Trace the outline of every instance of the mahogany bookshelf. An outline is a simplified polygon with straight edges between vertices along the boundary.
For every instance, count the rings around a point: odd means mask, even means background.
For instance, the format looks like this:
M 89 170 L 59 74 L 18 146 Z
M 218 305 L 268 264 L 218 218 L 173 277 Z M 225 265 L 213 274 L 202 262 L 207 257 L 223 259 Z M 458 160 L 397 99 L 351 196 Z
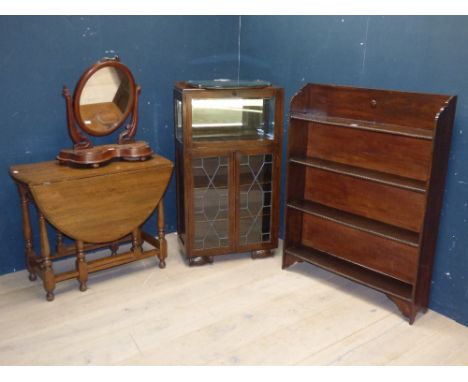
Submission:
M 292 98 L 289 118 L 285 229 L 283 269 L 297 262 L 305 261 L 385 293 L 399 308 L 412 325 L 418 311 L 427 309 L 432 271 L 456 102 L 456 96 L 414 93 L 330 85 L 307 84 Z

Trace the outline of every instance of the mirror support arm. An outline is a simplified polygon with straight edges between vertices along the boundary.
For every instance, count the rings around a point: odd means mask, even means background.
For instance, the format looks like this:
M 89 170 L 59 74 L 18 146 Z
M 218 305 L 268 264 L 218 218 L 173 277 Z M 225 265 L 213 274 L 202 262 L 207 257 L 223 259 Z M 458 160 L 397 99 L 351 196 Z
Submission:
M 63 91 L 63 95 L 66 101 L 67 119 L 68 130 L 71 138 L 74 144 L 74 149 L 83 149 L 92 147 L 92 143 L 88 138 L 84 136 L 76 129 L 74 116 L 73 111 L 72 98 L 70 94 L 69 89 L 64 84 Z
M 136 133 L 137 129 L 138 121 L 138 104 L 139 96 L 141 92 L 141 87 L 136 85 L 132 108 L 132 118 L 131 122 L 127 125 L 126 129 L 119 135 L 118 143 L 121 144 L 130 143 L 134 141 L 134 137 Z

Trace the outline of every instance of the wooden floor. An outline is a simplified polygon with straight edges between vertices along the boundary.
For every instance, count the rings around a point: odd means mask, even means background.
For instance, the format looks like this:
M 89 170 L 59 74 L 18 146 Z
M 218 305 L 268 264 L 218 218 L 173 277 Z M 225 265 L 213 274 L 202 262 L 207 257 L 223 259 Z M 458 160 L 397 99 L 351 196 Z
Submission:
M 287 270 L 281 270 L 281 256 L 279 250 L 273 258 L 252 261 L 246 253 L 217 259 L 213 265 L 189 269 L 180 254 L 175 234 L 168 236 L 170 252 L 166 269 L 158 269 L 155 260 L 151 259 L 90 275 L 87 292 L 80 292 L 76 280 L 58 283 L 55 301 L 46 303 L 41 281 L 30 282 L 25 271 L 0 276 L 0 365 L 9 365 L 237 365 L 468 365 L 468 328 L 432 311 L 418 316 L 414 325 L 410 327 L 389 300 L 381 294 L 307 264 L 299 264 Z

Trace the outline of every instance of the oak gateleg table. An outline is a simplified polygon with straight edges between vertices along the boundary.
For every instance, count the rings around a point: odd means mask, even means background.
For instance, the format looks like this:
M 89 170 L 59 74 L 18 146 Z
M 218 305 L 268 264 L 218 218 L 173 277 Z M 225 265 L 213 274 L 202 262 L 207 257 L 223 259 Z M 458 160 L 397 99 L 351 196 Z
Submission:
M 25 245 L 26 266 L 29 273 L 29 279 L 33 282 L 38 276 L 42 279 L 48 302 L 54 300 L 54 290 L 57 282 L 77 278 L 81 292 L 86 290 L 89 273 L 154 256 L 159 257 L 159 268 L 164 268 L 167 251 L 164 229 L 164 219 L 163 196 L 168 185 L 173 169 L 173 163 L 162 156 L 155 155 L 150 159 L 143 161 L 120 161 L 96 168 L 78 168 L 61 165 L 55 161 L 15 165 L 10 168 L 10 173 L 17 185 L 20 197 Z M 60 273 L 54 272 L 53 261 L 72 255 L 77 256 L 75 269 Z M 33 231 L 30 212 L 31 203 L 37 208 L 40 250 L 36 255 L 33 244 Z M 144 231 L 141 227 L 156 209 L 158 213 L 156 237 Z M 85 253 L 100 248 L 110 248 L 111 254 L 88 262 Z M 48 236 L 47 223 L 55 229 L 57 234 L 55 251 L 51 250 Z M 124 253 L 117 253 L 119 246 L 126 242 L 131 243 L 131 250 Z M 65 245 L 64 236 L 73 240 L 75 244 Z M 143 250 L 144 241 L 153 247 L 148 250 Z

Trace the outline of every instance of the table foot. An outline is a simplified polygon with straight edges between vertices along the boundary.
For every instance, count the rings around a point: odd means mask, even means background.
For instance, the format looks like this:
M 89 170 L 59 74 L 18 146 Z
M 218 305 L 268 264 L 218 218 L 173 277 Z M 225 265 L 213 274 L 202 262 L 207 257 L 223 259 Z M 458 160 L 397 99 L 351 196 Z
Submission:
M 159 268 L 162 269 L 164 269 L 166 266 L 166 264 L 164 260 L 160 260 L 159 264 Z
M 83 292 L 87 290 L 87 286 L 86 283 L 81 283 L 79 287 L 79 289 L 82 293 Z
M 117 252 L 119 248 L 119 244 L 117 243 L 112 243 L 109 247 L 111 251 L 111 256 L 113 256 L 117 255 Z
M 29 276 L 28 277 L 31 282 L 36 281 L 37 277 L 36 274 L 33 273 L 29 273 Z
M 49 302 L 54 300 L 54 296 L 55 297 L 53 292 L 47 292 L 46 296 L 46 300 L 49 301 Z

